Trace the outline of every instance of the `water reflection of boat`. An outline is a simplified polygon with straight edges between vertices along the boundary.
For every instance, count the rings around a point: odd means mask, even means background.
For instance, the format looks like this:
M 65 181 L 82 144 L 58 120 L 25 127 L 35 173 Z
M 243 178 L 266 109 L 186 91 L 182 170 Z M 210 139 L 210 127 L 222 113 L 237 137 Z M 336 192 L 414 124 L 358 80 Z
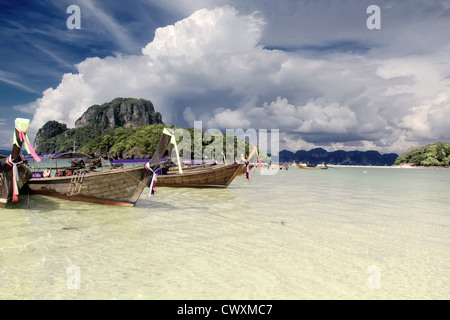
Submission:
M 33 194 L 37 194 L 51 196 L 71 200 L 91 202 L 121 206 L 134 206 L 140 197 L 145 187 L 147 187 L 151 181 L 155 171 L 160 164 L 160 160 L 167 148 L 170 138 L 168 135 L 163 134 L 156 150 L 151 160 L 144 165 L 139 167 L 125 168 L 107 168 L 107 170 L 97 171 L 92 167 L 87 167 L 82 165 L 80 160 L 84 160 L 86 155 L 81 154 L 69 153 L 61 154 L 51 158 L 51 160 L 66 159 L 77 160 L 72 162 L 72 166 L 60 167 L 56 168 L 56 176 L 51 172 L 55 170 L 51 168 L 41 172 L 35 172 L 33 178 L 28 181 L 28 187 Z

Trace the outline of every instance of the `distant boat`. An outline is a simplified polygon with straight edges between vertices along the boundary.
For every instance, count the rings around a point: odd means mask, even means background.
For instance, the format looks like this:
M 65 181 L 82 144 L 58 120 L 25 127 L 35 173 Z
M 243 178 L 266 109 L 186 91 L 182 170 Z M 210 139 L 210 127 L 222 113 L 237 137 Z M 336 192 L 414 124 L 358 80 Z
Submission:
M 37 161 L 41 160 L 35 155 L 34 151 L 29 143 L 26 133 L 30 123 L 28 119 L 17 118 L 15 121 L 14 141 L 13 145 L 12 152 L 9 156 L 0 155 L 0 208 L 5 208 L 9 202 L 17 202 L 19 199 L 19 192 L 23 187 L 32 177 L 32 173 L 27 165 L 27 161 L 22 158 L 21 151 L 23 144 L 26 143 L 26 149 L 35 156 Z
M 45 195 L 70 200 L 91 202 L 119 206 L 135 206 L 143 191 L 153 180 L 155 170 L 160 164 L 160 160 L 167 148 L 170 138 L 168 135 L 163 134 L 156 150 L 151 160 L 144 165 L 139 167 L 127 168 L 112 168 L 105 171 L 95 171 L 84 168 L 81 162 L 87 155 L 73 153 L 71 152 L 57 155 L 51 158 L 52 160 L 65 159 L 73 159 L 71 167 L 60 167 L 56 169 L 56 176 L 48 177 L 51 170 L 47 170 L 43 172 L 35 172 L 33 178 L 28 181 L 28 188 L 34 194 Z
M 295 164 L 296 167 L 300 169 L 306 169 L 319 170 L 323 170 L 328 169 L 328 166 L 324 164 L 320 165 L 300 164 Z
M 239 173 L 245 165 L 243 164 L 232 164 L 228 165 L 218 164 L 216 165 L 210 165 L 205 167 L 203 166 L 198 168 L 192 167 L 188 169 L 181 173 L 169 170 L 164 174 L 157 176 L 157 187 L 186 187 L 209 188 L 226 188 L 234 179 Z

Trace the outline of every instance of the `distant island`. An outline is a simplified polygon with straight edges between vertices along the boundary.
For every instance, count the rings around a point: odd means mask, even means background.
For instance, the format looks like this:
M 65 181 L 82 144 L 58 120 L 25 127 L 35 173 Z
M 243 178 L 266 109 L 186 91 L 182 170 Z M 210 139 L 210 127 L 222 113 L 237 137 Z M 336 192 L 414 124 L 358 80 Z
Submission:
M 414 148 L 409 151 L 404 153 L 397 158 L 394 165 L 401 165 L 422 166 L 429 167 L 433 166 L 442 167 L 448 167 L 450 164 L 450 144 L 446 143 L 438 142 L 439 143 L 430 144 L 425 146 L 419 147 Z
M 161 136 L 163 127 L 169 127 L 163 123 L 161 114 L 156 111 L 151 101 L 143 99 L 127 98 L 116 98 L 110 102 L 99 105 L 93 105 L 77 120 L 73 129 L 69 129 L 66 124 L 55 121 L 48 121 L 43 127 L 38 130 L 35 140 L 35 149 L 38 154 L 48 154 L 73 150 L 75 144 L 76 151 L 89 154 L 95 157 L 118 159 L 147 158 L 152 156 Z M 286 150 L 279 152 L 279 163 L 285 163 L 292 162 L 312 164 L 324 163 L 334 165 L 393 166 L 391 165 L 430 166 L 448 167 L 450 163 L 450 144 L 439 142 L 412 149 L 399 156 L 395 153 L 381 154 L 377 151 L 346 151 L 340 150 L 330 152 L 322 148 L 316 148 L 308 151 L 300 150 L 294 152 Z M 11 150 L 0 150 L 0 154 L 9 155 Z M 188 128 L 190 133 L 193 141 L 194 129 Z M 249 145 L 246 141 L 246 153 L 248 153 Z M 194 155 L 194 149 L 192 144 L 191 154 Z M 208 144 L 203 143 L 203 149 Z M 235 147 L 237 142 L 235 137 Z
M 308 151 L 302 150 L 294 152 L 284 150 L 280 152 L 280 162 L 301 162 L 311 164 L 315 164 L 324 163 L 333 165 L 353 165 L 376 166 L 386 166 L 401 165 L 431 167 L 450 167 L 450 144 L 440 142 L 436 143 L 414 148 L 404 153 L 399 156 L 395 153 L 381 154 L 377 151 L 337 151 L 329 152 L 321 148 L 316 148 Z
M 392 166 L 395 162 L 398 156 L 397 154 L 393 153 L 385 154 L 381 154 L 377 151 L 345 151 L 341 150 L 330 152 L 322 148 L 316 148 L 308 151 L 302 150 L 295 151 L 295 153 L 290 151 L 284 150 L 279 153 L 279 162 L 291 162 L 295 161 L 297 163 L 317 164 L 322 163 L 336 165 L 353 165 L 376 166 Z

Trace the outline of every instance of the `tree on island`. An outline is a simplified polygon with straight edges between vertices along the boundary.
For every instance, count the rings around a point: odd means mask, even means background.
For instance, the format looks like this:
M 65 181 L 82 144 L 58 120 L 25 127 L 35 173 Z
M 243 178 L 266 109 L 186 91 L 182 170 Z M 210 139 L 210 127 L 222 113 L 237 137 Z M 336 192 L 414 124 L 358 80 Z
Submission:
M 437 143 L 431 144 L 424 146 L 414 148 L 398 157 L 395 162 L 396 165 L 405 164 L 409 164 L 417 166 L 450 166 L 450 144 L 446 143 L 439 142 Z
M 68 129 L 66 124 L 62 124 L 55 121 L 49 121 L 38 131 L 35 141 L 35 150 L 40 154 L 47 154 L 71 151 L 76 144 L 76 151 L 89 154 L 94 157 L 119 159 L 148 158 L 152 156 L 158 144 L 164 127 L 170 127 L 163 123 L 161 114 L 155 110 L 151 101 L 143 99 L 127 98 L 116 98 L 110 102 L 99 105 L 92 105 L 76 122 L 75 128 Z M 215 136 L 205 141 L 205 131 L 199 133 L 202 140 L 201 155 L 195 154 L 197 150 L 194 146 L 194 128 L 186 128 L 191 137 L 191 159 L 201 158 L 206 147 L 215 142 Z M 223 152 L 226 157 L 227 144 L 227 138 L 225 134 L 220 134 L 223 142 Z M 245 154 L 249 153 L 251 149 L 249 142 L 244 141 Z M 234 150 L 237 150 L 238 140 L 243 141 L 234 136 Z M 269 160 L 268 156 L 260 153 L 261 161 Z M 239 154 L 232 155 L 239 160 Z M 171 125 L 171 129 L 180 129 Z M 213 155 L 221 159 L 220 155 Z

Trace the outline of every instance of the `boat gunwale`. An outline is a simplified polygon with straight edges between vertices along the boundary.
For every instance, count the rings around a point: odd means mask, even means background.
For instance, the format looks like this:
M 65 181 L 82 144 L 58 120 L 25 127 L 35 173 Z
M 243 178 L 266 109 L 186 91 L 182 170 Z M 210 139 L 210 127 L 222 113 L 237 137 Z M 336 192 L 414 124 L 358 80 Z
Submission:
M 160 187 L 190 188 L 227 188 L 245 165 L 237 163 L 234 163 L 229 165 L 224 164 L 214 168 L 210 167 L 197 170 L 192 170 L 185 173 L 180 173 L 172 172 L 169 174 L 159 176 L 157 183 Z M 208 182 L 201 180 L 196 180 L 199 176 L 206 175 L 212 175 L 223 175 L 226 179 L 220 179 L 215 178 L 214 181 Z
M 245 165 L 243 164 L 238 164 L 220 165 L 220 164 L 216 166 L 218 167 L 212 166 L 213 167 L 198 168 L 194 169 L 186 170 L 186 172 L 180 173 L 177 171 L 168 171 L 167 174 L 162 175 L 158 175 L 158 177 L 172 177 L 187 176 L 196 175 L 204 173 L 211 173 L 212 171 L 217 172 L 215 171 L 230 170 L 233 166 L 237 169 L 242 168 L 240 167 Z
M 109 175 L 113 172 L 115 173 L 124 172 L 128 173 L 128 171 L 144 170 L 146 169 L 142 166 L 142 167 L 120 168 L 113 168 L 109 170 L 99 171 L 91 171 L 85 172 L 84 178 L 86 178 L 94 176 L 105 175 Z M 69 175 L 71 176 L 53 177 L 31 178 L 28 182 L 28 183 L 32 182 L 43 181 L 58 181 L 71 180 L 74 175 Z M 39 172 L 35 170 L 31 172 Z

